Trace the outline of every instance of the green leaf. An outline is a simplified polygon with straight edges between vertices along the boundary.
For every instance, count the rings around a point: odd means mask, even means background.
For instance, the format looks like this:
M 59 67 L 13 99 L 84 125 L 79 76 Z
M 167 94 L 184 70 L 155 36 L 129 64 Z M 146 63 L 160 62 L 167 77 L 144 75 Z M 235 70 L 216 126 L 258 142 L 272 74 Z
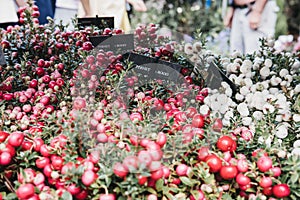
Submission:
M 300 174 L 296 173 L 292 175 L 290 181 L 291 179 L 291 183 L 294 184 L 299 181 L 299 175 Z
M 175 198 L 172 194 L 168 193 L 164 195 L 169 199 L 175 199 Z
M 184 184 L 188 186 L 193 187 L 194 184 L 192 180 L 186 177 L 180 177 L 180 179 L 183 183 Z
M 159 179 L 156 183 L 156 187 L 155 187 L 158 192 L 162 191 L 164 183 L 163 179 Z
M 192 190 L 191 193 L 195 199 L 199 199 L 199 192 L 196 190 Z
M 156 190 L 155 190 L 152 188 L 148 187 L 147 190 L 149 192 L 152 194 L 157 194 Z
M 15 193 L 12 193 L 8 194 L 5 198 L 5 200 L 14 200 L 18 199 L 16 194 Z

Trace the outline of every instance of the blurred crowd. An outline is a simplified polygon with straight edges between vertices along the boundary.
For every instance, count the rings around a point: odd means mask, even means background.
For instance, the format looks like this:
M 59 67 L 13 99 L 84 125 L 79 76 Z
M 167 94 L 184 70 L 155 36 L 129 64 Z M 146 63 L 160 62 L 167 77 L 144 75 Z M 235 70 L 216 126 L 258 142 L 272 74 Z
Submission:
M 125 31 L 130 31 L 130 24 L 129 13 L 133 10 L 140 11 L 142 12 L 147 10 L 143 0 L 116 0 L 112 1 L 98 0 L 35 0 L 34 2 L 39 8 L 40 15 L 38 19 L 40 24 L 44 24 L 48 23 L 47 17 L 51 17 L 57 23 L 69 24 L 72 29 L 72 19 L 75 19 L 75 16 L 82 17 L 94 17 L 97 15 L 100 17 L 114 17 L 115 21 L 115 27 L 123 29 Z M 6 28 L 10 25 L 14 25 L 18 24 L 18 18 L 17 9 L 26 6 L 26 0 L 0 0 L 0 28 Z

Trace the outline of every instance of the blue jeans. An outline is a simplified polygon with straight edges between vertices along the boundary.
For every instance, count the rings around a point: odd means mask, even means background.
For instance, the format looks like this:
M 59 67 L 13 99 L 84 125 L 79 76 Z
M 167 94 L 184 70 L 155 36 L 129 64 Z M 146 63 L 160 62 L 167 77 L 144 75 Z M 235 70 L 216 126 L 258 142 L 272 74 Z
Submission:
M 36 0 L 36 3 L 35 3 L 39 8 L 40 15 L 38 19 L 40 24 L 44 24 L 48 23 L 47 17 L 50 16 L 48 17 L 54 18 L 54 13 L 52 5 L 52 0 Z

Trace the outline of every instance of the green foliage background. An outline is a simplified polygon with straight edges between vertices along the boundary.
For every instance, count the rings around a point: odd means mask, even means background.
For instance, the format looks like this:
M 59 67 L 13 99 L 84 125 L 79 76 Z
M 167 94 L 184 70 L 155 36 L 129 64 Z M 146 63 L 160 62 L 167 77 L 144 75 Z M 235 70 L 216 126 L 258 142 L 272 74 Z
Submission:
M 206 7 L 206 0 L 144 0 L 147 5 L 148 11 L 144 13 L 133 12 L 132 21 L 132 26 L 135 27 L 141 23 L 145 24 L 150 23 L 154 23 L 158 24 L 162 27 L 166 27 L 175 31 L 193 36 L 196 30 L 200 29 L 202 33 L 213 37 L 222 30 L 224 29 L 222 21 L 222 0 L 212 0 L 212 3 L 210 7 Z M 276 32 L 276 38 L 280 35 L 293 34 L 296 39 L 300 31 L 300 0 L 276 0 L 279 8 Z

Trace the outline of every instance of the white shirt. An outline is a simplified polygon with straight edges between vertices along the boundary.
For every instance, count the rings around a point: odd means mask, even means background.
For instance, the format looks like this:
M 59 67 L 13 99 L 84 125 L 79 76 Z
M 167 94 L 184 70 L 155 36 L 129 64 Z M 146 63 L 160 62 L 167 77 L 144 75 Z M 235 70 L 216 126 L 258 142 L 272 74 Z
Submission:
M 77 11 L 79 4 L 80 0 L 57 0 L 56 3 L 56 7 L 70 9 L 76 9 Z
M 0 23 L 18 22 L 17 9 L 16 11 L 14 0 L 0 0 Z
M 114 17 L 115 27 L 117 28 L 121 28 L 122 20 L 124 19 L 124 15 L 126 12 L 126 1 L 124 0 L 89 0 L 91 9 L 91 16 L 95 16 L 97 15 L 100 17 Z M 85 14 L 84 9 L 82 3 L 79 3 L 78 17 L 85 17 Z

